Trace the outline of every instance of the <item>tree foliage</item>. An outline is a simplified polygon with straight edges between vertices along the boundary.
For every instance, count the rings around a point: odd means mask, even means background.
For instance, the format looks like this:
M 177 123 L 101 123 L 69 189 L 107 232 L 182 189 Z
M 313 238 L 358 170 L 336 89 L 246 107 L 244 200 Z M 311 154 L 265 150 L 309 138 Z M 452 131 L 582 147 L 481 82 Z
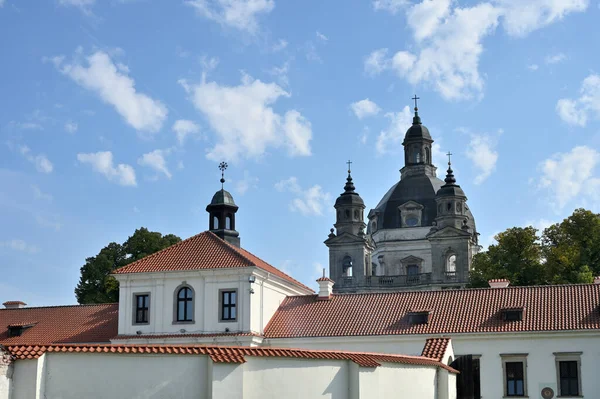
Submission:
M 495 236 L 497 244 L 491 245 L 487 251 L 474 255 L 470 280 L 470 287 L 486 287 L 489 279 L 505 278 L 510 280 L 512 286 L 581 283 L 591 283 L 594 276 L 600 275 L 600 215 L 584 209 L 576 209 L 572 215 L 562 221 L 547 228 L 538 236 L 538 230 L 532 227 L 513 227 Z
M 158 232 L 152 232 L 143 227 L 138 229 L 122 244 L 111 242 L 95 256 L 87 258 L 85 264 L 80 268 L 81 274 L 79 282 L 75 289 L 75 293 L 78 303 L 83 304 L 117 302 L 119 291 L 118 281 L 111 274 L 114 270 L 181 241 L 179 237 L 172 234 L 163 235 Z

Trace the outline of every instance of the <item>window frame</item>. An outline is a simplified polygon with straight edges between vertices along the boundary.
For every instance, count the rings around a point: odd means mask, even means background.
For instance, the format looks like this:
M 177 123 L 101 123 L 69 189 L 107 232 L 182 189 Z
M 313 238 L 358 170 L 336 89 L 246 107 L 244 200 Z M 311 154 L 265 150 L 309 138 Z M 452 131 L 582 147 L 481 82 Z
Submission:
M 238 322 L 238 307 L 239 301 L 238 289 L 234 288 L 229 288 L 225 289 L 219 289 L 219 322 Z M 224 297 L 226 293 L 235 293 L 235 297 L 236 299 L 233 305 L 231 303 L 227 304 L 224 303 Z M 229 318 L 224 318 L 224 311 L 225 307 L 229 308 L 229 312 L 230 316 Z M 235 318 L 231 318 L 231 309 L 235 307 Z M 229 302 L 231 302 L 231 298 L 230 296 Z
M 582 389 L 581 374 L 581 356 L 582 352 L 556 352 L 552 354 L 555 356 L 555 363 L 557 382 L 557 397 L 569 398 L 578 397 L 583 397 Z M 576 362 L 577 366 L 577 379 L 578 395 L 564 395 L 562 392 L 561 382 L 560 367 L 560 362 Z
M 146 325 L 150 324 L 151 298 L 151 292 L 134 292 L 133 295 L 133 304 L 132 308 L 133 312 L 132 317 L 132 325 Z M 148 301 L 146 309 L 147 315 L 146 321 L 138 321 L 137 315 L 138 313 L 138 297 L 142 296 L 147 296 L 147 301 Z
M 528 354 L 500 354 L 502 361 L 503 395 L 504 398 L 511 398 L 528 397 L 528 386 L 527 373 L 527 358 Z M 507 370 L 506 363 L 522 363 L 523 371 L 523 395 L 508 395 L 508 387 Z
M 185 281 L 174 290 L 173 301 L 173 324 L 195 324 L 195 302 L 196 296 L 195 291 L 192 286 L 191 286 Z M 191 292 L 191 304 L 190 306 L 191 320 L 179 320 L 179 293 L 183 288 L 188 288 Z

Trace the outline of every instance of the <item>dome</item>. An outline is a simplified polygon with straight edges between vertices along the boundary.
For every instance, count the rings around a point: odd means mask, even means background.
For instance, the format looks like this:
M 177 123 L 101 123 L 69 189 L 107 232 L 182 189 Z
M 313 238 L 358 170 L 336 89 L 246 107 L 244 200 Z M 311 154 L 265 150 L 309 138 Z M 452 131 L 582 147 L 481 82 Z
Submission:
M 344 188 L 345 190 L 336 200 L 335 207 L 342 205 L 359 205 L 364 207 L 364 202 L 358 193 L 355 192 L 355 187 L 353 183 L 350 173 L 348 175 L 346 184 Z
M 215 193 L 211 201 L 210 205 L 225 205 L 236 206 L 236 205 L 232 196 L 229 192 L 223 189 L 221 189 Z
M 432 138 L 427 127 L 423 125 L 419 122 L 418 124 L 413 124 L 407 131 L 405 137 L 405 141 L 412 140 L 419 140 L 421 139 L 432 140 Z
M 453 169 L 452 171 L 450 161 L 448 165 L 447 175 L 445 179 L 445 183 L 439 190 L 436 195 L 438 198 L 445 197 L 450 197 L 454 196 L 467 198 L 464 192 L 460 186 L 456 184 L 456 180 L 453 174 Z

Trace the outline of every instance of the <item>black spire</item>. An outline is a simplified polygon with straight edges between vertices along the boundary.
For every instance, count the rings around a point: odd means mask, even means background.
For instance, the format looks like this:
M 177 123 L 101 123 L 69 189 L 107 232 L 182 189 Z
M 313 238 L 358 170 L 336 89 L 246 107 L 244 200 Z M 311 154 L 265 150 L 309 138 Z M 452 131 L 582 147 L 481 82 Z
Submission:
M 454 174 L 453 176 L 453 171 L 451 167 L 451 158 L 452 153 L 449 152 L 445 155 L 447 155 L 449 159 L 448 162 L 448 166 L 447 175 L 445 179 L 445 183 L 449 185 L 452 185 L 456 183 L 456 180 Z
M 224 181 L 225 183 L 224 175 L 224 171 L 227 169 L 228 165 L 226 162 L 221 162 L 219 165 L 219 169 L 221 170 L 221 174 L 222 174 L 220 181 L 222 185 L 222 190 L 224 187 Z
M 415 96 L 412 98 L 415 102 L 414 112 L 415 112 L 413 119 L 413 125 L 419 125 L 421 124 L 421 120 L 418 114 L 418 109 L 417 100 L 420 99 L 415 93 Z
M 351 176 L 351 166 L 352 162 L 349 160 L 348 162 L 347 160 L 348 168 L 348 174 L 346 183 L 344 187 L 345 193 L 352 193 L 355 191 L 355 187 Z

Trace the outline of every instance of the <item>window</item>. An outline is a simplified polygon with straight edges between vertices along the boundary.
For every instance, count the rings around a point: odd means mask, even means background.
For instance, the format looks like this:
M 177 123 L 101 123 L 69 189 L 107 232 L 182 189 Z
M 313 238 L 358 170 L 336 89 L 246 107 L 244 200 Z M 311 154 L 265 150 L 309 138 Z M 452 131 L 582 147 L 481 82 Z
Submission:
M 219 218 L 217 216 L 213 216 L 213 229 L 215 230 L 219 228 Z
M 221 308 L 220 321 L 235 321 L 237 318 L 237 290 L 221 290 L 221 296 L 220 300 L 221 304 Z
M 425 163 L 431 163 L 431 160 L 430 151 L 429 147 L 426 147 L 425 150 Z
M 179 289 L 177 293 L 177 308 L 176 310 L 177 314 L 176 321 L 181 322 L 186 322 L 193 321 L 193 290 L 189 287 L 184 287 Z
M 503 312 L 503 317 L 505 321 L 521 321 L 522 319 L 523 313 L 523 309 L 517 308 L 513 308 L 515 309 L 504 309 Z
M 415 264 L 409 264 L 407 267 L 407 275 L 410 276 L 415 276 L 419 274 L 419 266 Z
M 577 352 L 573 353 L 555 353 L 556 365 L 557 370 L 558 390 L 559 388 L 558 396 L 582 396 L 581 390 L 580 371 L 580 358 L 581 352 Z
M 134 299 L 135 297 L 135 312 L 134 316 L 135 324 L 145 324 L 149 323 L 149 294 L 135 294 Z
M 342 275 L 346 277 L 352 277 L 352 266 L 353 264 L 352 259 L 350 256 L 346 256 L 343 258 L 342 265 Z
M 415 325 L 426 324 L 428 323 L 429 313 L 430 312 L 424 311 L 422 312 L 413 312 L 409 313 L 409 321 L 411 325 Z
M 225 223 L 225 229 L 231 230 L 231 219 L 232 219 L 230 215 L 227 215 Z
M 526 361 L 526 354 L 508 354 L 506 355 L 502 355 L 504 378 L 504 396 L 511 397 L 523 397 L 527 396 Z
M 446 264 L 446 272 L 451 273 L 455 273 L 456 271 L 456 255 L 452 254 L 453 255 L 448 256 Z

